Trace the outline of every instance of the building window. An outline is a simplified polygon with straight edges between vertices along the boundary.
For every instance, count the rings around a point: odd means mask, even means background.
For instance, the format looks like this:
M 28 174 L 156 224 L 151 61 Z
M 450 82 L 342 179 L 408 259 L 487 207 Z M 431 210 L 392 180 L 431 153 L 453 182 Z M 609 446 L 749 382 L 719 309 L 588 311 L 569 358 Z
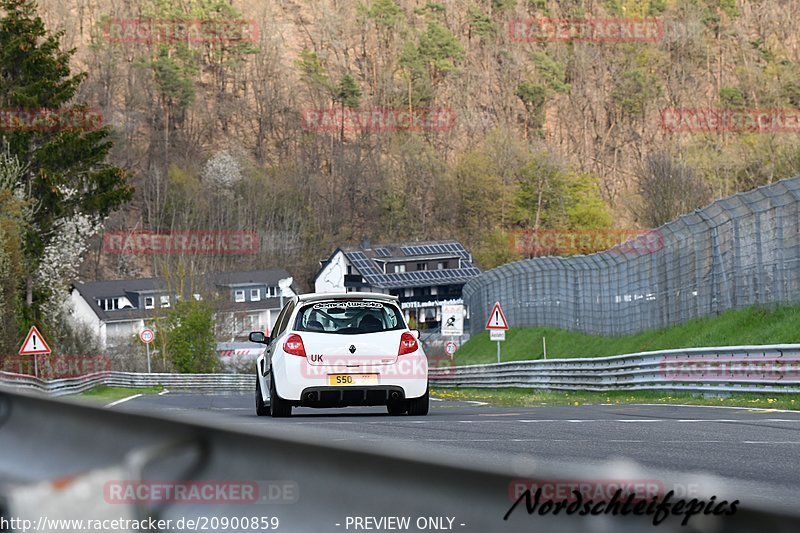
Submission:
M 437 269 L 439 270 L 443 270 L 448 268 L 448 266 L 447 262 L 438 262 L 437 265 Z
M 234 294 L 235 302 L 241 303 L 246 301 L 245 298 L 245 291 L 243 290 L 236 290 Z
M 121 309 L 119 308 L 120 303 L 118 298 L 112 298 L 110 299 L 106 298 L 104 299 L 97 299 L 96 303 L 99 308 L 105 311 L 117 310 Z M 132 308 L 132 305 L 129 306 Z
M 267 288 L 267 293 L 268 297 L 277 297 L 278 295 L 278 287 L 272 286 L 268 287 Z
M 160 296 L 160 307 L 163 308 L 169 308 L 170 306 L 170 299 L 169 295 L 164 295 Z
M 434 286 L 430 288 L 430 294 L 433 295 L 437 295 L 438 293 L 438 288 Z
M 417 270 L 419 271 L 423 271 L 428 270 L 428 266 L 427 263 L 417 263 Z
M 347 265 L 347 273 L 348 275 L 352 275 L 353 273 L 353 269 L 352 265 Z
M 397 273 L 401 273 L 406 272 L 406 268 L 405 264 L 398 264 L 394 265 L 394 272 Z
M 408 289 L 404 289 L 404 295 L 405 297 L 409 297 L 413 296 L 413 289 L 407 288 Z
M 250 300 L 253 301 L 259 301 L 261 300 L 261 296 L 260 289 L 251 289 L 250 292 Z

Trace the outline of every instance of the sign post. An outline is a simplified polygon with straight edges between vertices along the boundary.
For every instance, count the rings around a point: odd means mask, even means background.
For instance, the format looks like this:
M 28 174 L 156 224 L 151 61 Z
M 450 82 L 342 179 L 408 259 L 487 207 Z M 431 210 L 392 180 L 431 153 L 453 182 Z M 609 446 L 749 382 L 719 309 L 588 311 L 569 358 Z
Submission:
M 493 307 L 486 324 L 486 329 L 490 331 L 490 339 L 497 342 L 497 362 L 501 363 L 501 357 L 500 342 L 505 341 L 505 332 L 510 328 L 501 308 L 500 303 L 496 302 Z
M 154 330 L 147 328 L 144 329 L 139 332 L 139 337 L 142 342 L 145 343 L 147 352 L 147 370 L 148 374 L 151 373 L 151 360 L 150 353 L 149 344 L 153 342 L 155 335 Z
M 458 344 L 455 341 L 463 335 L 464 313 L 464 306 L 461 304 L 442 304 L 442 321 L 441 332 L 442 336 L 453 337 L 445 344 L 445 350 L 452 360 L 455 352 L 458 348 Z
M 34 373 L 35 377 L 38 377 L 38 370 L 37 355 L 42 354 L 46 355 L 51 353 L 51 349 L 35 325 L 34 324 L 29 331 L 19 351 L 19 355 L 32 355 L 34 360 Z

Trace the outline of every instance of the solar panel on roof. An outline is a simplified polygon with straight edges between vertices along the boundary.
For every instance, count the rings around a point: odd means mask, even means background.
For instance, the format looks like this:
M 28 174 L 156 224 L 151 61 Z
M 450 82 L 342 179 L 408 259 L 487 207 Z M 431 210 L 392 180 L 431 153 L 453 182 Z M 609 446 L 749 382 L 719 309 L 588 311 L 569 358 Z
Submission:
M 405 246 L 401 247 L 401 251 L 406 255 L 429 255 L 449 253 L 457 253 L 463 256 L 466 252 L 462 246 L 454 243 L 447 244 L 438 244 L 416 245 Z
M 389 257 L 391 254 L 389 250 L 385 248 L 376 248 L 375 251 L 377 256 L 382 257 Z
M 364 252 L 356 251 L 354 252 L 349 252 L 346 254 L 349 259 L 369 284 L 377 284 L 381 283 L 382 270 L 378 269 L 374 262 L 365 256 Z

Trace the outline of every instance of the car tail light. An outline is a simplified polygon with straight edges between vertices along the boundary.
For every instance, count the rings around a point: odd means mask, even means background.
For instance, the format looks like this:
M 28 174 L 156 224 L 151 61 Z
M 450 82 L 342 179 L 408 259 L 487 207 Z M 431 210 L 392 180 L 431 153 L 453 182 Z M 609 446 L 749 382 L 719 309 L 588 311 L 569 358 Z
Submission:
M 404 332 L 401 336 L 399 351 L 398 355 L 402 355 L 412 353 L 418 350 L 418 346 L 417 339 L 409 332 Z
M 283 347 L 284 352 L 290 354 L 299 356 L 306 357 L 306 353 L 304 347 L 302 339 L 299 335 L 295 334 L 290 334 L 285 341 Z

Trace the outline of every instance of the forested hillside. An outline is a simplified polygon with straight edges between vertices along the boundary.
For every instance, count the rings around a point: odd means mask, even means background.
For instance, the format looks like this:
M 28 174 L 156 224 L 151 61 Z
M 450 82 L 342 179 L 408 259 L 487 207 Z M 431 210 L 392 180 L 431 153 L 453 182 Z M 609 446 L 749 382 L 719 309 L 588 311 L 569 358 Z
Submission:
M 673 108 L 773 109 L 797 107 L 800 102 L 800 59 L 794 22 L 800 13 L 798 0 L 310 0 L 134 0 L 40 0 L 40 11 L 49 31 L 64 29 L 63 46 L 76 48 L 72 69 L 87 72 L 78 99 L 100 108 L 115 132 L 111 163 L 129 169 L 135 199 L 106 222 L 105 229 L 242 229 L 261 233 L 261 253 L 252 255 L 204 257 L 202 268 L 248 268 L 278 265 L 291 269 L 306 284 L 319 260 L 336 245 L 370 238 L 372 242 L 451 237 L 463 240 L 485 269 L 518 257 L 508 242 L 513 230 L 536 228 L 649 228 L 716 198 L 799 173 L 797 132 L 673 132 L 662 127 L 662 110 Z M 515 21 L 536 18 L 656 18 L 663 27 L 663 36 L 653 42 L 545 42 L 521 38 L 512 31 Z M 250 19 L 257 29 L 254 39 L 231 42 L 130 42 L 109 37 L 109 20 Z M 309 111 L 447 109 L 453 122 L 417 131 L 308 127 Z M 103 254 L 98 237 L 82 269 L 85 278 L 126 276 L 164 270 L 163 258 Z

